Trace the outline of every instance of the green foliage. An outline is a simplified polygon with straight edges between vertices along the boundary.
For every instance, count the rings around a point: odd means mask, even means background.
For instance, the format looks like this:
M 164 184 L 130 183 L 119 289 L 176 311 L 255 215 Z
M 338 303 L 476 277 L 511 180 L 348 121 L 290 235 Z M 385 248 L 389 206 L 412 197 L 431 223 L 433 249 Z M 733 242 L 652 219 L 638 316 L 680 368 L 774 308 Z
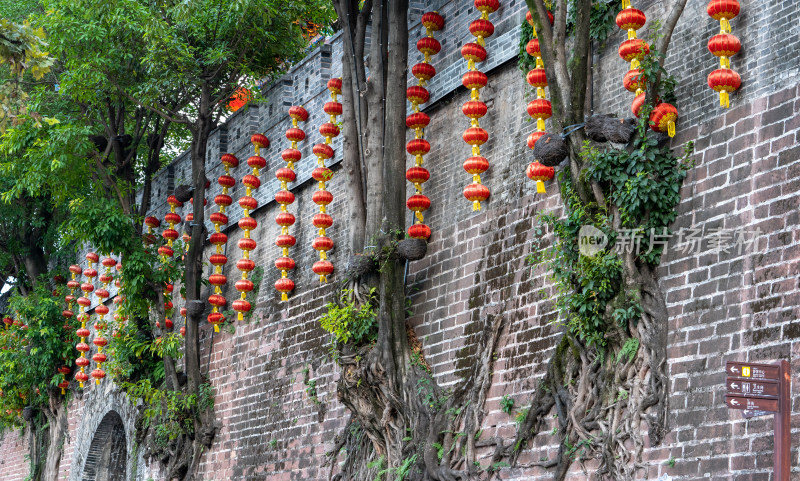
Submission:
M 530 40 L 533 39 L 533 27 L 528 22 L 523 20 L 523 21 L 520 27 L 520 34 L 518 60 L 518 66 L 524 77 L 532 69 L 535 67 L 535 58 L 527 53 L 526 47 Z
M 17 125 L 30 118 L 39 127 L 43 118 L 40 114 L 29 108 L 27 103 L 28 93 L 21 88 L 21 83 L 27 74 L 35 80 L 41 80 L 45 74 L 49 72 L 55 60 L 46 52 L 45 31 L 41 28 L 35 28 L 28 20 L 18 23 L 6 18 L 0 18 L 0 134 L 11 125 Z
M 375 341 L 377 334 L 377 328 L 376 313 L 374 309 L 374 304 L 376 297 L 376 288 L 371 288 L 369 295 L 369 300 L 357 308 L 350 299 L 351 294 L 348 290 L 343 291 L 338 303 L 328 303 L 326 312 L 320 319 L 321 327 L 334 336 L 333 341 L 345 344 L 349 343 L 355 346 L 363 345 Z
M 518 426 L 522 424 L 527 416 L 529 410 L 530 409 L 526 407 L 518 411 L 517 415 L 515 417 L 515 422 Z
M 615 21 L 617 13 L 621 10 L 621 0 L 594 0 L 592 4 L 589 33 L 590 38 L 602 45 L 610 33 L 614 31 L 618 28 Z M 575 34 L 575 29 L 577 18 L 577 2 L 568 2 L 567 15 L 567 36 Z
M 70 331 L 65 332 L 62 315 L 64 288 L 60 287 L 53 292 L 46 279 L 43 275 L 37 285 L 27 296 L 15 295 L 10 299 L 8 314 L 18 321 L 17 325 L 0 328 L 0 413 L 0 431 L 13 426 L 20 426 L 22 422 L 18 416 L 21 409 L 27 406 L 37 407 L 48 404 L 48 396 L 57 392 L 56 387 L 62 379 L 57 369 L 63 365 L 72 366 L 72 361 L 65 361 L 74 357 L 74 330 L 77 326 L 70 326 Z
M 623 360 L 628 363 L 634 360 L 639 348 L 640 342 L 638 338 L 629 338 L 623 345 L 620 351 L 618 352 L 616 361 L 619 363 Z
M 214 395 L 212 387 L 208 384 L 202 384 L 198 395 L 157 388 L 148 379 L 137 383 L 123 383 L 121 386 L 133 401 L 143 401 L 143 424 L 145 428 L 150 427 L 155 431 L 155 443 L 161 447 L 166 447 L 168 443 L 183 434 L 193 434 L 194 430 L 193 416 L 195 411 L 213 408 L 214 401 Z
M 500 402 L 501 410 L 507 414 L 511 414 L 515 403 L 514 399 L 508 395 L 503 395 Z
M 562 219 L 549 214 L 542 215 L 538 223 L 551 227 L 555 236 L 554 244 L 544 247 L 538 242 L 528 261 L 534 263 L 546 263 L 550 268 L 559 294 L 555 298 L 556 305 L 569 331 L 588 345 L 603 348 L 607 345 L 606 334 L 610 329 L 623 328 L 638 319 L 641 313 L 638 293 L 622 291 L 622 262 L 614 247 L 621 233 L 614 231 L 608 210 L 593 203 L 586 204 L 579 199 L 569 176 L 562 171 L 558 174 L 566 213 Z M 663 248 L 658 242 L 659 237 L 669 233 L 668 226 L 676 219 L 676 208 L 680 200 L 680 187 L 690 165 L 691 144 L 686 145 L 683 159 L 676 158 L 666 146 L 659 146 L 656 136 L 647 136 L 646 114 L 642 114 L 631 149 L 599 149 L 587 143 L 581 155 L 586 167 L 581 175 L 582 179 L 597 182 L 605 193 L 607 202 L 619 212 L 622 228 L 640 243 L 634 255 L 636 260 L 655 266 L 659 263 Z M 579 250 L 579 231 L 585 224 L 597 228 L 608 238 L 608 246 L 593 257 L 582 255 Z

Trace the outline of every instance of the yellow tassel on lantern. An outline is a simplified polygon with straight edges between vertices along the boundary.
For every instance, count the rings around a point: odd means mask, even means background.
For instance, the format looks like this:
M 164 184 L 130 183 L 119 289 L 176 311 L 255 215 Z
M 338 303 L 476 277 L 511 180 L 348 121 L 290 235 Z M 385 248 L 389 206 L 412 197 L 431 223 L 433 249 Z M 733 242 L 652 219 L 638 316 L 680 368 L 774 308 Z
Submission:
M 731 26 L 727 18 L 721 18 L 720 20 L 721 32 L 724 33 L 731 33 Z
M 220 332 L 219 327 L 217 324 L 214 324 L 214 330 L 217 334 L 218 333 Z
M 61 388 L 61 392 L 63 396 L 65 393 L 65 389 L 63 388 Z
M 473 211 L 479 211 L 481 210 L 481 206 L 479 201 L 475 200 L 474 202 L 473 200 Z
M 674 131 L 676 130 L 674 121 L 669 121 L 668 126 L 668 134 L 670 138 L 674 137 L 676 132 Z
M 727 91 L 720 91 L 720 105 L 725 108 L 729 108 L 730 105 L 729 100 L 729 96 Z
M 720 64 L 721 68 L 730 68 L 730 61 L 729 57 L 723 56 L 721 56 L 720 59 Z
M 630 70 L 638 69 L 640 65 L 640 61 L 637 59 L 632 59 L 630 65 Z
M 545 121 L 543 118 L 539 118 L 538 120 L 537 118 L 537 129 L 540 131 L 544 131 L 545 129 Z
M 544 183 L 540 180 L 538 180 L 537 182 L 536 180 L 537 192 L 538 193 L 542 193 L 540 194 L 546 193 L 545 187 Z
M 628 29 L 627 34 L 627 38 L 630 40 L 635 39 L 637 38 L 636 31 L 637 30 L 632 29 Z
M 543 87 L 538 87 L 537 90 L 537 97 L 540 98 L 544 98 L 545 96 L 545 91 Z
M 630 0 L 622 0 L 622 8 L 631 8 L 631 5 Z

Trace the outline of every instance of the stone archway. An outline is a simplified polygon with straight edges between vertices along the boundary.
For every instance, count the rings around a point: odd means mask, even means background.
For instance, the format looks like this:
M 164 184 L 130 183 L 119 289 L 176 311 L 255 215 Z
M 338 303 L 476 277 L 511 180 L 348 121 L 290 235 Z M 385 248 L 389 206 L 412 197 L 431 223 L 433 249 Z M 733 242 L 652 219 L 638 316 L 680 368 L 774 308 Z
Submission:
M 99 385 L 93 385 L 71 405 L 69 409 L 77 409 L 79 420 L 72 442 L 74 446 L 67 481 L 141 481 L 152 477 L 144 459 L 138 451 L 135 436 L 135 422 L 137 418 L 138 410 L 114 384 L 107 379 Z
M 119 414 L 114 411 L 109 411 L 102 419 L 93 436 L 85 461 L 81 478 L 82 481 L 125 481 L 127 461 L 127 447 L 125 427 Z

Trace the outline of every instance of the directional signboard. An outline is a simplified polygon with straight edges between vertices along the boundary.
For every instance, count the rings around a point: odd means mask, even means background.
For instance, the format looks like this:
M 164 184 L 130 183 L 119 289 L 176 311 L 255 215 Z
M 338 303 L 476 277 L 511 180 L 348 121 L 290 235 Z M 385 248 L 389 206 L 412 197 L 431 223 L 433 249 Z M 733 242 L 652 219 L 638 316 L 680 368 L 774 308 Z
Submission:
M 727 362 L 725 367 L 727 376 L 726 383 L 727 393 L 725 397 L 726 405 L 731 409 L 742 410 L 743 417 L 748 418 L 774 413 L 774 465 L 775 481 L 789 481 L 790 427 L 790 373 L 788 361 L 780 361 L 773 364 L 738 362 Z

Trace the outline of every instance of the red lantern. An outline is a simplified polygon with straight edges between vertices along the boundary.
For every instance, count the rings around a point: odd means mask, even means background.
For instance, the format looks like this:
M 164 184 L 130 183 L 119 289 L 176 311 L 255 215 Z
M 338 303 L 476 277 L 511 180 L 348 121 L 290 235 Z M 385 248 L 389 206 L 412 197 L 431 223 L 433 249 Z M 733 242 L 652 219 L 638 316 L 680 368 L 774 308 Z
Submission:
M 282 294 L 282 298 L 285 297 L 288 301 L 288 293 L 295 289 L 295 283 L 291 279 L 285 278 L 279 278 L 275 283 L 275 289 Z
M 440 30 L 444 27 L 444 20 L 442 16 L 436 12 L 427 12 L 422 15 L 421 22 L 426 29 L 428 30 L 427 35 L 432 35 L 432 32 Z
M 416 130 L 422 129 L 428 126 L 430 121 L 430 117 L 426 114 L 422 112 L 417 112 L 407 116 L 406 122 L 407 128 Z
M 416 212 L 421 212 L 426 210 L 430 208 L 431 203 L 430 199 L 426 196 L 422 194 L 415 194 L 410 197 L 407 201 L 407 206 L 409 210 Z
M 462 107 L 462 113 L 466 116 L 470 118 L 475 119 L 481 118 L 487 114 L 488 108 L 485 103 L 478 101 L 467 101 Z
M 485 172 L 489 168 L 489 164 L 488 160 L 484 157 L 478 156 L 468 158 L 463 164 L 463 167 L 466 172 L 473 175 L 478 174 Z
M 464 189 L 464 197 L 473 202 L 473 211 L 480 210 L 480 203 L 485 201 L 489 198 L 490 194 L 489 189 L 485 186 L 481 184 L 474 183 L 467 185 Z
M 315 144 L 311 152 L 319 158 L 326 159 L 332 158 L 334 156 L 334 152 L 331 146 L 327 144 Z
M 293 269 L 294 262 L 289 256 L 289 247 L 295 243 L 287 239 L 295 239 L 289 235 L 289 227 L 296 222 L 295 216 L 288 212 L 287 206 L 294 202 L 295 196 L 288 189 L 288 183 L 296 180 L 293 162 L 301 159 L 301 154 L 297 147 L 298 142 L 305 139 L 305 132 L 298 127 L 299 121 L 305 121 L 308 117 L 307 111 L 304 115 L 292 115 L 293 110 L 302 109 L 302 107 L 292 107 L 289 112 L 292 119 L 292 128 L 287 131 L 287 137 L 291 143 L 290 148 L 283 152 L 289 152 L 291 160 L 286 168 L 277 169 L 276 176 L 280 182 L 280 190 L 275 194 L 276 201 L 281 205 L 280 210 L 276 217 L 276 222 L 281 228 L 281 236 L 288 236 L 282 241 L 282 259 L 288 259 L 291 263 Z M 339 135 L 339 129 L 333 122 L 321 124 L 320 131 L 323 136 L 329 138 Z M 327 86 L 332 93 L 332 99 L 336 100 L 335 93 L 341 92 L 341 79 L 330 79 Z M 280 263 L 276 261 L 276 266 L 281 272 L 281 277 L 286 278 L 289 262 Z M 254 265 L 247 264 L 242 266 L 246 272 L 252 271 Z M 246 292 L 238 287 L 248 287 L 243 279 L 236 289 Z M 283 291 L 280 296 L 284 301 L 288 300 L 287 294 Z M 290 135 L 289 131 L 296 131 L 297 134 Z M 328 154 L 333 155 L 332 148 Z M 316 149 L 318 153 L 321 149 Z
M 720 21 L 721 31 L 724 33 L 730 33 L 731 29 L 729 21 L 738 15 L 740 11 L 740 3 L 736 0 L 711 0 L 707 7 L 707 13 L 714 19 Z
M 552 106 L 549 100 L 539 98 L 541 99 L 536 99 L 528 103 L 527 110 L 528 114 L 533 118 L 537 119 L 537 129 L 541 131 L 545 131 L 545 120 L 552 116 Z
M 462 57 L 468 60 L 468 68 L 473 69 L 474 67 L 474 63 L 478 63 L 482 62 L 486 59 L 487 55 L 485 48 L 476 43 L 467 43 L 462 47 L 461 52 Z
M 643 57 L 649 53 L 649 45 L 644 40 L 638 39 L 630 39 L 623 42 L 619 47 L 618 52 L 621 58 L 626 61 L 631 62 L 631 69 L 635 69 L 639 67 L 639 62 Z
M 326 102 L 323 107 L 324 112 L 329 115 L 334 117 L 342 114 L 342 104 L 338 102 L 334 101 L 332 102 Z
M 269 147 L 270 143 L 267 137 L 260 133 L 256 133 L 251 136 L 251 143 L 253 143 L 256 156 L 260 156 L 260 149 Z
M 473 100 L 477 100 L 475 97 L 474 91 L 482 88 L 486 86 L 488 82 L 488 78 L 486 74 L 477 70 L 473 70 L 466 73 L 462 76 L 462 84 L 468 89 L 473 90 Z
M 527 139 L 527 146 L 532 150 L 534 149 L 536 141 L 544 135 L 545 135 L 545 131 L 535 131 L 530 134 Z
M 422 167 L 417 166 L 413 166 L 407 170 L 406 175 L 406 179 L 410 182 L 416 184 L 420 184 L 426 182 L 430 179 L 430 174 L 428 170 Z
M 416 86 L 412 86 L 407 88 L 407 98 L 411 103 L 421 104 L 426 103 L 429 99 L 429 92 L 423 87 L 418 85 Z
M 620 29 L 628 31 L 628 39 L 635 39 L 637 30 L 644 26 L 646 19 L 644 12 L 635 8 L 625 8 L 620 11 L 616 18 L 616 22 Z
M 722 33 L 711 37 L 708 42 L 708 49 L 715 56 L 720 57 L 721 67 L 726 68 L 730 68 L 730 63 L 729 58 L 739 52 L 741 48 L 741 44 L 738 38 L 734 35 Z
M 411 225 L 408 229 L 408 235 L 412 238 L 428 240 L 431 235 L 431 229 L 425 224 L 418 223 Z
M 666 103 L 660 103 L 652 110 L 649 120 L 651 129 L 658 132 L 667 132 L 670 137 L 674 137 L 675 133 L 675 123 L 677 120 L 678 114 L 677 110 L 673 105 Z
M 412 68 L 412 75 L 418 79 L 423 82 L 428 81 L 436 75 L 436 71 L 434 67 L 428 63 L 416 63 Z
M 737 90 L 741 85 L 741 79 L 738 73 L 733 70 L 725 68 L 712 71 L 708 77 L 708 86 L 720 94 L 720 105 L 728 109 L 729 105 L 729 93 Z
M 635 97 L 632 103 L 631 109 L 633 114 L 638 118 L 641 109 L 644 104 L 646 97 L 646 93 L 641 93 Z
M 219 333 L 219 325 L 225 323 L 225 316 L 221 313 L 216 311 L 212 311 L 208 316 L 208 322 L 214 326 L 214 331 Z M 211 301 L 211 296 L 208 300 Z M 218 305 L 214 307 L 219 307 Z
M 301 106 L 292 106 L 289 110 L 289 114 L 293 121 L 303 122 L 304 122 L 308 119 L 309 115 L 306 109 Z
M 553 167 L 547 167 L 538 162 L 532 162 L 528 167 L 526 171 L 527 176 L 532 180 L 536 182 L 537 189 L 537 193 L 546 193 L 545 187 L 543 182 L 551 180 L 554 176 L 555 171 Z
M 645 90 L 646 86 L 646 80 L 641 69 L 633 69 L 628 71 L 625 75 L 623 80 L 623 84 L 626 89 L 631 92 L 638 92 L 640 93 Z
M 479 146 L 483 144 L 488 141 L 488 133 L 486 130 L 479 127 L 469 127 L 462 135 L 463 140 L 468 144 L 475 146 Z
M 526 20 L 529 24 L 530 26 L 534 27 L 534 23 L 532 15 L 530 11 L 526 11 Z M 548 11 L 547 12 L 548 20 L 551 26 L 554 24 L 554 16 L 552 12 Z M 536 34 L 534 30 L 534 35 Z
M 478 38 L 480 43 L 484 39 L 492 36 L 494 32 L 494 25 L 489 21 L 482 18 L 477 19 L 470 23 L 469 28 L 470 33 L 474 36 Z
M 412 155 L 422 155 L 427 154 L 430 150 L 430 144 L 427 140 L 423 139 L 413 139 L 407 143 L 407 152 Z
M 314 263 L 312 267 L 312 271 L 316 274 L 322 277 L 325 277 L 330 275 L 334 272 L 334 268 L 333 264 L 329 261 L 325 260 L 321 260 Z
M 423 53 L 426 57 L 432 55 L 438 54 L 441 49 L 441 45 L 437 39 L 430 37 L 422 37 L 416 44 L 418 50 Z

